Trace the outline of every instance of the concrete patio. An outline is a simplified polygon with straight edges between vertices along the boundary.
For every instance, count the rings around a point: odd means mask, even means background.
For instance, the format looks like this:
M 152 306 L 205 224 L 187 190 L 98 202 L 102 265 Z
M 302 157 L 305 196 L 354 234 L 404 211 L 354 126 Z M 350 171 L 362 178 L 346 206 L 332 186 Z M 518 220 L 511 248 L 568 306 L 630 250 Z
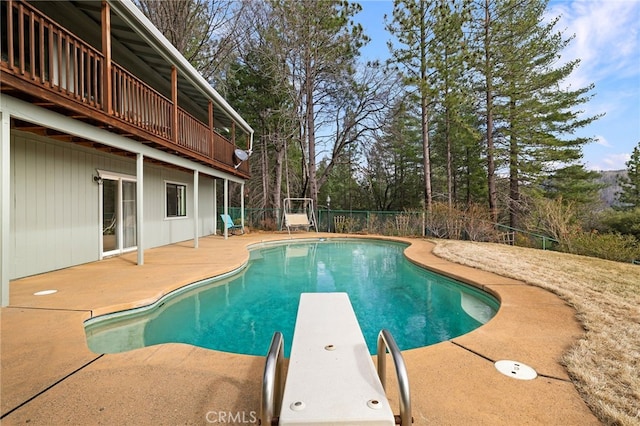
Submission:
M 169 292 L 190 283 L 239 268 L 248 261 L 248 245 L 277 239 L 331 237 L 337 234 L 297 233 L 291 236 L 284 234 L 251 233 L 226 239 L 216 236 L 199 239 L 199 248 L 194 249 L 192 241 L 145 251 L 145 265 L 136 266 L 136 253 L 13 281 L 10 288 L 11 306 L 1 309 L 1 421 L 3 425 L 26 424 L 257 424 L 264 357 L 231 354 L 180 344 L 165 344 L 118 354 L 94 354 L 87 348 L 82 321 L 97 315 L 148 304 Z M 470 333 L 435 345 L 403 352 L 410 378 L 414 424 L 458 425 L 599 424 L 576 391 L 559 361 L 562 355 L 583 333 L 574 311 L 555 295 L 515 280 L 448 262 L 431 254 L 433 243 L 418 239 L 401 239 L 412 244 L 404 251 L 411 260 L 430 269 L 482 288 L 496 295 L 501 301 L 500 311 L 489 323 Z M 501 375 L 493 364 L 500 359 L 515 360 L 533 367 L 539 376 L 530 382 Z M 392 363 L 388 363 L 389 397 L 397 415 L 398 401 Z M 56 294 L 36 297 L 34 292 L 56 288 Z

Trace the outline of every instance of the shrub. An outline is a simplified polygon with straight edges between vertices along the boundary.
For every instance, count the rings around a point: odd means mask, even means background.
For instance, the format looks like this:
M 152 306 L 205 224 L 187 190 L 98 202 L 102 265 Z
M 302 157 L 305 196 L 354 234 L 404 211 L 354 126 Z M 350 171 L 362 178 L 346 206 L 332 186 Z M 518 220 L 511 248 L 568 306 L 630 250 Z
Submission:
M 593 232 L 577 232 L 570 235 L 566 240 L 561 243 L 561 250 L 576 254 L 596 257 L 611 260 L 623 262 L 631 262 L 635 260 L 640 260 L 640 243 L 633 235 L 625 235 L 618 233 L 599 233 L 595 231 Z
M 426 218 L 426 227 L 428 230 L 430 235 L 438 238 L 461 239 L 463 225 L 462 212 L 443 203 L 434 203 L 431 212 L 427 213 Z
M 358 220 L 356 218 L 347 216 L 334 216 L 334 228 L 336 232 L 341 233 L 352 233 L 355 231 L 358 224 Z
M 609 229 L 617 233 L 634 235 L 636 239 L 640 239 L 640 206 L 633 209 L 618 211 L 610 211 L 603 215 L 602 222 Z
M 379 219 L 377 214 L 371 214 L 367 216 L 367 220 L 366 229 L 367 233 L 371 233 L 375 234 L 378 233 L 382 233 L 381 228 L 381 223 Z
M 271 218 L 265 218 L 260 220 L 259 225 L 259 229 L 270 231 L 274 231 L 278 229 L 275 219 Z
M 470 204 L 463 213 L 464 219 L 464 231 L 468 239 L 472 241 L 492 241 L 497 239 L 496 235 L 497 233 L 495 225 L 490 220 L 490 214 L 488 209 L 477 204 Z
M 528 213 L 525 218 L 524 223 L 525 229 L 541 234 L 549 236 L 556 240 L 565 241 L 569 239 L 580 228 L 576 210 L 574 204 L 570 202 L 564 202 L 561 196 L 555 199 L 539 198 L 532 198 L 528 207 Z

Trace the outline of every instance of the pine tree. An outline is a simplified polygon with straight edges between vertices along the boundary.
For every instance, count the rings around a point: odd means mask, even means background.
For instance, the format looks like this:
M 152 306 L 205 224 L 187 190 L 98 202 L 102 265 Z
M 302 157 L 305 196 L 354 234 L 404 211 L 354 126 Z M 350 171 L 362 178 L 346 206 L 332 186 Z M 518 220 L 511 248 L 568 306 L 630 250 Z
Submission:
M 467 53 L 463 30 L 468 15 L 467 10 L 468 4 L 466 0 L 451 0 L 443 2 L 438 2 L 434 9 L 433 38 L 428 47 L 428 60 L 429 68 L 433 70 L 432 84 L 436 114 L 434 122 L 435 128 L 432 152 L 440 151 L 442 156 L 441 162 L 446 170 L 446 184 L 442 191 L 446 196 L 448 206 L 452 207 L 456 197 L 455 190 L 455 162 L 454 158 L 459 156 L 468 125 L 465 121 L 466 117 L 463 113 L 465 106 L 472 102 L 469 95 L 471 92 L 466 68 Z
M 543 184 L 544 194 L 548 198 L 557 198 L 561 197 L 564 201 L 572 203 L 578 207 L 583 206 L 591 207 L 598 197 L 598 190 L 602 189 L 603 185 L 596 182 L 600 175 L 598 172 L 586 170 L 581 164 L 573 165 L 557 169 Z
M 242 62 L 235 63 L 230 69 L 225 87 L 228 99 L 249 122 L 253 123 L 255 128 L 254 147 L 255 152 L 251 164 L 253 178 L 249 182 L 250 193 L 261 198 L 251 200 L 251 205 L 278 211 L 280 205 L 285 156 L 286 142 L 294 132 L 292 110 L 286 90 L 271 69 L 270 59 L 265 54 L 265 48 L 257 47 L 243 54 Z
M 513 0 L 485 0 L 481 9 L 485 16 L 485 30 L 489 29 L 490 38 L 487 44 L 487 33 L 483 34 L 481 46 L 485 58 L 489 58 L 479 70 L 485 75 L 487 140 L 488 155 L 495 155 L 494 161 L 509 166 L 509 208 L 511 225 L 516 227 L 520 204 L 521 188 L 541 185 L 555 175 L 565 178 L 583 179 L 588 174 L 581 163 L 582 149 L 591 139 L 572 136 L 576 130 L 589 124 L 600 116 L 581 117 L 577 107 L 589 101 L 593 85 L 577 89 L 562 89 L 563 82 L 578 67 L 579 61 L 572 61 L 560 66 L 556 66 L 562 51 L 571 40 L 563 37 L 562 33 L 554 31 L 557 19 L 545 23 L 544 16 L 547 0 L 535 0 L 524 2 Z M 496 199 L 490 194 L 490 208 L 496 208 Z M 489 164 L 489 179 L 492 172 Z M 490 193 L 494 190 L 489 183 Z M 571 194 L 561 194 L 566 198 Z
M 433 9 L 445 0 L 428 2 L 420 0 L 394 0 L 393 21 L 387 26 L 387 30 L 396 37 L 400 45 L 392 49 L 393 61 L 399 66 L 405 77 L 405 81 L 408 86 L 414 87 L 419 102 L 421 114 L 421 127 L 423 154 L 425 208 L 430 211 L 433 203 L 432 186 L 431 148 L 429 136 L 430 124 L 429 124 L 433 99 L 428 58 L 429 43 L 433 38 Z
M 626 208 L 640 207 L 640 141 L 637 146 L 633 150 L 630 159 L 625 163 L 627 167 L 627 176 L 619 179 L 619 183 L 622 190 L 619 194 L 619 202 Z
M 502 67 L 500 47 L 501 47 L 500 34 L 502 27 L 499 21 L 501 10 L 501 0 L 474 0 L 471 5 L 471 19 L 467 30 L 469 34 L 470 64 L 479 102 L 478 115 L 482 117 L 482 123 L 484 127 L 487 191 L 489 208 L 491 217 L 494 222 L 498 222 L 498 192 L 496 171 L 499 167 L 495 140 L 496 134 L 495 126 L 496 118 L 496 103 L 497 91 L 495 86 L 499 80 L 498 72 Z
M 382 130 L 381 134 L 371 146 L 367 153 L 367 159 L 364 174 L 373 203 L 373 208 L 377 210 L 402 210 L 408 208 L 417 208 L 420 204 L 420 180 L 422 176 L 421 151 L 421 135 L 419 114 L 409 110 L 408 106 L 411 102 L 398 102 L 389 113 L 386 126 Z

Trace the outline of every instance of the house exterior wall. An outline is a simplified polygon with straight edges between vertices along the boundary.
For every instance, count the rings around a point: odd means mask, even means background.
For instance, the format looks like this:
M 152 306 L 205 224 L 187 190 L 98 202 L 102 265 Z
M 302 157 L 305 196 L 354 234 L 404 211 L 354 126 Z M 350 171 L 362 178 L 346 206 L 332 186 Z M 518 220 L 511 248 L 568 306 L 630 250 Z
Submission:
M 145 199 L 144 212 L 145 219 L 144 230 L 145 248 L 161 246 L 193 238 L 193 199 L 194 195 L 193 186 L 193 174 L 163 167 L 145 165 L 144 188 Z M 199 197 L 198 209 L 199 231 L 199 237 L 214 234 L 213 202 L 214 198 L 213 193 L 214 183 L 212 178 L 200 174 L 198 187 Z M 187 185 L 187 216 L 183 218 L 173 218 L 167 219 L 165 213 L 165 185 L 166 181 Z
M 135 176 L 137 164 L 134 160 L 24 132 L 12 131 L 10 141 L 10 228 L 9 257 L 10 279 L 46 272 L 100 259 L 101 250 L 100 243 L 101 224 L 100 209 L 100 187 L 93 179 L 98 170 Z M 193 174 L 148 163 L 144 164 L 144 249 L 193 239 Z M 214 233 L 214 178 L 200 174 L 199 179 L 199 227 L 199 237 Z M 187 218 L 165 219 L 165 181 L 184 183 L 187 187 Z
M 197 236 L 208 235 L 216 231 L 216 212 L 228 209 L 228 183 L 244 186 L 250 175 L 248 160 L 237 164 L 234 155 L 237 149 L 247 147 L 247 155 L 251 155 L 254 131 L 168 41 L 130 0 L 38 2 L 17 1 L 1 2 L 3 53 L 0 63 L 2 70 L 2 93 L 0 100 L 0 307 L 9 305 L 9 280 L 97 260 L 102 257 L 102 246 L 112 248 L 139 241 L 137 264 L 144 264 L 144 249 L 191 239 L 197 249 Z M 187 195 L 186 217 L 166 219 L 166 181 L 185 183 Z M 131 179 L 117 182 L 97 179 L 102 172 L 106 178 L 137 177 L 136 211 L 134 216 Z M 126 192 L 122 214 L 114 210 L 115 187 Z M 216 188 L 224 188 L 223 208 L 215 208 Z M 109 195 L 111 202 L 103 216 L 101 209 L 102 192 Z M 125 224 L 110 233 L 109 225 L 119 221 Z M 107 240 L 101 235 L 103 220 L 107 226 Z M 144 234 L 132 237 L 136 225 Z M 236 135 L 241 135 L 242 145 L 236 145 Z M 127 153 L 127 157 L 113 155 L 108 152 Z

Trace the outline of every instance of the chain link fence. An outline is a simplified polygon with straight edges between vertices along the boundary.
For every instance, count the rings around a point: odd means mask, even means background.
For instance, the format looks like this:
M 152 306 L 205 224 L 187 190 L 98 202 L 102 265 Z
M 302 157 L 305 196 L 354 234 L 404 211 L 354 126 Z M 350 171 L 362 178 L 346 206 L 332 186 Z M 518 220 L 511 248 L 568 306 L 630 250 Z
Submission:
M 317 226 L 318 231 L 353 234 L 367 234 L 391 236 L 424 237 L 492 242 L 544 249 L 556 249 L 558 241 L 550 237 L 503 225 L 490 222 L 478 211 L 468 211 L 464 212 L 437 204 L 430 213 L 423 211 L 369 211 L 320 209 L 316 210 Z M 282 231 L 282 212 L 275 209 L 261 209 L 245 208 L 245 226 L 254 229 L 268 231 Z M 230 206 L 229 213 L 236 223 L 240 223 L 240 208 Z

